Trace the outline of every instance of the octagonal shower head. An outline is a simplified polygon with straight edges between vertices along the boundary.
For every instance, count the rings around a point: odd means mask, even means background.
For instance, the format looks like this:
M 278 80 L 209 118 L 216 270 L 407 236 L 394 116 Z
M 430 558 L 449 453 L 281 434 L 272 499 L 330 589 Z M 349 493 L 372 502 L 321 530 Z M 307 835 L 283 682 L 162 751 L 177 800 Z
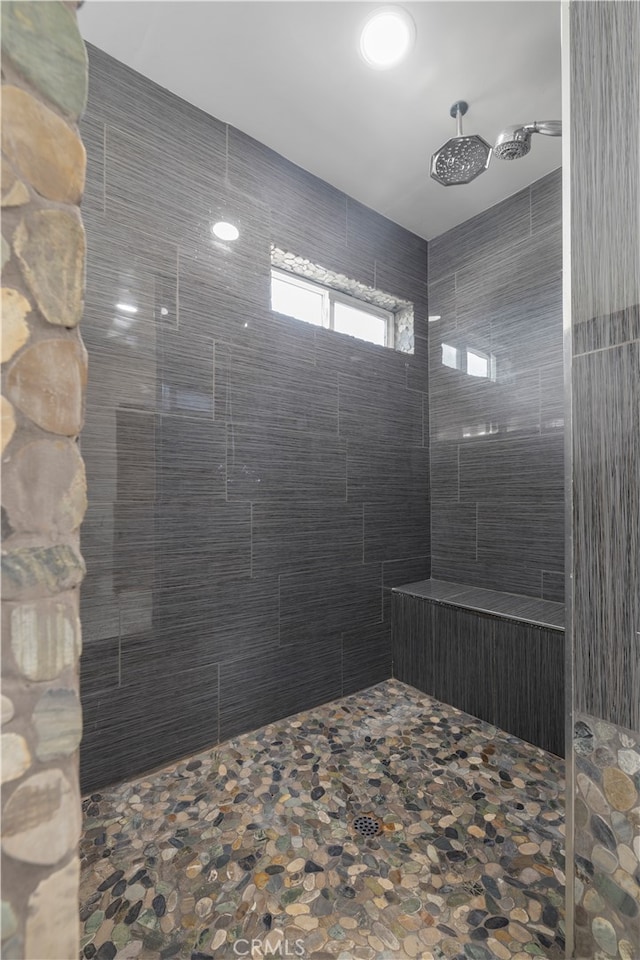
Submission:
M 459 100 L 450 107 L 450 115 L 457 120 L 457 134 L 432 155 L 431 162 L 430 176 L 444 186 L 468 184 L 488 168 L 492 151 L 490 144 L 478 135 L 464 136 L 462 132 L 462 117 L 468 111 L 468 103 Z

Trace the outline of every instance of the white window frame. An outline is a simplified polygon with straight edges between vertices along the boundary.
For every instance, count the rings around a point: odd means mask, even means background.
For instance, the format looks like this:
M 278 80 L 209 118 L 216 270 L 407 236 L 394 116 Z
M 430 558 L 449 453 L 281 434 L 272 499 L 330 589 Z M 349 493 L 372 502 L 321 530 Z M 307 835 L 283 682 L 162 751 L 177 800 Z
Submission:
M 461 372 L 478 380 L 485 380 L 495 382 L 497 379 L 497 360 L 495 354 L 486 352 L 478 349 L 465 346 L 460 348 L 454 344 L 441 342 L 441 361 L 443 365 Z M 487 365 L 487 374 L 474 374 L 469 372 L 468 365 L 469 353 L 479 359 L 485 360 Z M 444 353 L 445 347 L 455 352 L 455 364 L 446 363 L 444 359 Z
M 384 348 L 394 348 L 395 334 L 395 320 L 394 313 L 379 307 L 366 301 L 326 286 L 315 281 L 306 279 L 288 271 L 271 267 L 271 279 L 276 278 L 306 290 L 322 293 L 322 328 L 335 331 L 334 320 L 334 309 L 336 303 L 341 303 L 385 321 L 385 335 Z M 363 338 L 353 337 L 369 343 L 374 342 Z M 341 334 L 348 337 L 350 334 Z

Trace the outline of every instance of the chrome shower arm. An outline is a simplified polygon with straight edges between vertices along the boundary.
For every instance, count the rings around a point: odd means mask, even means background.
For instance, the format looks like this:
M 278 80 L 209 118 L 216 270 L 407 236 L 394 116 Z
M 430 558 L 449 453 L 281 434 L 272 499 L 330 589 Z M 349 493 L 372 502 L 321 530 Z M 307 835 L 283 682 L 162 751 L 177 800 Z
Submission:
M 562 136 L 562 121 L 535 121 L 529 124 L 524 125 L 523 129 L 529 132 L 542 134 L 549 136 Z

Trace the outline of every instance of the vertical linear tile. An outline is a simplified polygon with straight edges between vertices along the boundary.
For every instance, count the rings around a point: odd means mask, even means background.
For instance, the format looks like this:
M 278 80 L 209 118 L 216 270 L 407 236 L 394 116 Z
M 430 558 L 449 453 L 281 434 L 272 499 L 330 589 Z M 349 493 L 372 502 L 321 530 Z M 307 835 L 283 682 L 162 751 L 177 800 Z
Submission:
M 572 315 L 574 325 L 640 304 L 640 208 L 640 170 L 623 145 L 638 144 L 640 137 L 640 72 L 638 65 L 640 46 L 640 12 L 636 3 L 576 3 L 571 9 L 571 155 Z
M 441 700 L 560 756 L 564 755 L 564 711 L 563 694 L 564 634 L 560 631 L 546 630 L 496 617 L 492 617 L 419 598 L 395 593 L 392 602 L 392 640 L 394 676 Z
M 637 802 L 638 739 L 640 728 L 640 509 L 639 373 L 640 367 L 640 169 L 627 148 L 640 138 L 640 7 L 635 3 L 571 3 L 569 13 L 571 196 L 572 425 L 573 601 L 572 657 L 575 665 L 571 709 L 575 779 L 570 782 L 569 806 L 573 828 L 567 848 L 572 854 L 568 907 L 575 955 L 592 956 L 603 950 L 634 955 L 640 943 L 640 911 L 638 907 L 638 857 L 607 861 L 607 854 L 638 847 L 638 824 L 630 825 L 627 814 Z M 585 909 L 596 901 L 598 914 L 593 920 Z M 627 881 L 635 873 L 634 886 Z
M 640 470 L 640 341 L 576 357 L 572 366 L 574 418 L 573 453 L 573 526 L 575 561 L 574 580 L 575 692 L 578 709 L 632 729 L 640 729 L 640 589 L 640 515 L 638 489 Z

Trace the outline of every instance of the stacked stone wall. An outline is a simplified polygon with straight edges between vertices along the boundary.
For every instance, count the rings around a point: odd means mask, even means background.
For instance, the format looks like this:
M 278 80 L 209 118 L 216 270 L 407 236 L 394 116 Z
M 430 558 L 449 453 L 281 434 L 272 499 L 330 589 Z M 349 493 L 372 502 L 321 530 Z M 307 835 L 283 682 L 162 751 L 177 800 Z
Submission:
M 77 594 L 85 569 L 79 548 L 79 529 L 86 507 L 86 483 L 77 439 L 82 427 L 87 360 L 78 327 L 83 308 L 85 238 L 79 207 L 84 187 L 86 158 L 76 125 L 87 99 L 87 55 L 77 26 L 74 2 L 2 2 L 2 394 L 1 398 L 2 504 L 2 957 L 69 960 L 78 954 L 78 842 L 81 824 L 77 753 L 82 729 L 78 685 L 78 663 L 81 641 Z

